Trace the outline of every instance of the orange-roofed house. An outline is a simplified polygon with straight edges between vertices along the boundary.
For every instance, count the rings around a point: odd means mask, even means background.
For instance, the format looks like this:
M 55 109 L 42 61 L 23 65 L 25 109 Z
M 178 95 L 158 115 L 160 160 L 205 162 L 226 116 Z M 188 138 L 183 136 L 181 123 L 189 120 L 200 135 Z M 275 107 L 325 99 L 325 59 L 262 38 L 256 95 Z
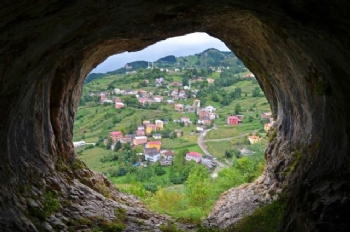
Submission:
M 202 159 L 202 154 L 198 153 L 199 152 L 195 152 L 191 151 L 193 152 L 189 152 L 186 154 L 186 158 L 184 158 L 188 161 L 194 160 L 195 162 L 200 163 Z
M 114 132 L 110 132 L 109 135 L 113 140 L 115 143 L 117 140 L 121 140 L 119 139 L 123 138 L 123 133 L 119 131 L 112 131 Z
M 159 151 L 161 148 L 162 142 L 160 141 L 149 141 L 146 146 L 148 148 L 155 148 Z
M 259 136 L 249 136 L 248 139 L 250 144 L 254 144 L 260 142 L 260 140 L 261 140 Z
M 146 134 L 149 135 L 150 135 L 152 131 L 156 131 L 157 128 L 155 124 L 147 124 L 146 127 Z

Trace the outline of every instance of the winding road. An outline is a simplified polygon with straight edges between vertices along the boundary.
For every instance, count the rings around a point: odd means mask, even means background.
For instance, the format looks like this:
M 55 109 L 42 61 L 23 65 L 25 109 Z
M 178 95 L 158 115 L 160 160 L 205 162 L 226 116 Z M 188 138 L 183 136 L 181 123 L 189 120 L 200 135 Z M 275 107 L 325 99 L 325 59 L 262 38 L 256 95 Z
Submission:
M 216 130 L 217 128 L 218 127 L 214 124 L 213 128 L 212 128 L 201 133 L 197 140 L 197 142 L 198 146 L 202 149 L 206 156 L 207 155 L 214 157 L 208 150 L 206 145 L 205 142 L 208 141 L 226 141 L 235 138 L 243 137 L 249 135 L 249 133 L 242 134 L 238 136 L 231 137 L 218 139 L 209 139 L 205 140 L 205 137 L 208 132 L 212 130 Z M 214 158 L 216 165 L 216 166 L 215 170 L 211 173 L 211 177 L 215 179 L 218 175 L 218 173 L 222 168 L 227 167 L 233 165 L 229 161 L 225 159 L 226 164 L 219 161 L 215 158 Z M 255 133 L 259 130 L 257 130 L 252 133 Z

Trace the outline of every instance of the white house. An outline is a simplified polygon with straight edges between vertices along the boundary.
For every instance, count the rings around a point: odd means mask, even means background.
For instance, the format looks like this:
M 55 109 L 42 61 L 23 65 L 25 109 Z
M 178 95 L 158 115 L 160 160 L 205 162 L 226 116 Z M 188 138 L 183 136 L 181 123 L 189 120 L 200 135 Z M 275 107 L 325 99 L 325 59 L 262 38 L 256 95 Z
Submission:
M 157 162 L 160 158 L 160 154 L 156 148 L 144 148 L 145 161 L 146 160 L 148 160 L 152 162 Z
M 200 163 L 202 159 L 202 154 L 201 154 L 197 152 L 189 152 L 186 154 L 186 158 L 184 158 L 188 161 L 194 160 L 195 162 Z
M 216 110 L 216 108 L 212 106 L 207 106 L 203 109 L 207 112 L 212 112 Z

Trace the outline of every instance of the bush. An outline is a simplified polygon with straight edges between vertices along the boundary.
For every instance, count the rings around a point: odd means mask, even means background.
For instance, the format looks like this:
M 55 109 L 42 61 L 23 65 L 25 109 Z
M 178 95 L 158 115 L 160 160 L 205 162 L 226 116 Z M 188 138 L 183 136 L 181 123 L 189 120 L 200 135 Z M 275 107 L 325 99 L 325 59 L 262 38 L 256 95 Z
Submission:
M 144 189 L 146 190 L 154 193 L 157 192 L 158 188 L 157 185 L 156 185 L 152 183 L 147 183 L 143 184 Z

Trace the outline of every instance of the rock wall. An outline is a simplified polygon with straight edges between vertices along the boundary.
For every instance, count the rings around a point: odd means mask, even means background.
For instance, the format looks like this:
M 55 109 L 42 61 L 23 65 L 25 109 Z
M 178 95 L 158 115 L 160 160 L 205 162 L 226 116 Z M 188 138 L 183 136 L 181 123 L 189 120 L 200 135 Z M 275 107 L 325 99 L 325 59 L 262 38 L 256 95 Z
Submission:
M 231 0 L 215 2 L 205 0 L 198 3 L 191 1 L 107 1 L 78 1 L 20 1 L 15 3 L 5 2 L 0 4 L 0 136 L 0 227 L 6 231 L 34 231 L 43 226 L 48 229 L 60 225 L 63 229 L 70 225 L 64 218 L 104 214 L 98 209 L 106 200 L 110 210 L 120 207 L 127 208 L 127 212 L 133 212 L 126 204 L 131 204 L 133 208 L 152 214 L 138 204 L 136 199 L 125 196 L 129 203 L 120 203 L 120 198 L 105 200 L 87 182 L 68 174 L 76 162 L 72 141 L 73 122 L 84 77 L 96 66 L 110 55 L 126 51 L 136 51 L 163 39 L 196 31 L 203 31 L 224 41 L 257 77 L 278 120 L 276 137 L 269 145 L 266 153 L 267 165 L 264 174 L 255 184 L 226 192 L 222 199 L 231 199 L 225 210 L 228 214 L 224 215 L 219 201 L 210 216 L 213 222 L 223 222 L 224 228 L 257 206 L 250 201 L 265 203 L 271 200 L 266 190 L 283 191 L 290 196 L 281 227 L 281 231 L 345 231 L 350 230 L 346 215 L 349 214 L 349 138 L 350 124 L 348 118 L 350 105 L 346 103 L 350 96 L 349 75 L 350 66 L 349 57 L 349 4 L 346 0 L 335 1 L 284 1 L 272 0 L 265 2 Z M 60 196 L 60 215 L 50 215 L 38 221 L 30 209 L 45 206 L 45 199 L 40 199 L 40 194 L 53 187 L 58 182 L 59 188 L 55 194 Z M 242 191 L 248 192 L 258 186 L 264 191 L 250 196 L 249 201 L 242 201 Z M 64 203 L 72 194 L 83 201 L 73 201 L 76 211 Z M 90 209 L 86 203 L 89 195 L 99 199 L 96 207 Z M 61 174 L 57 167 L 61 162 L 69 168 Z M 240 214 L 233 213 L 237 204 L 242 210 Z M 79 209 L 84 208 L 83 215 Z M 137 212 L 132 214 L 141 217 Z

